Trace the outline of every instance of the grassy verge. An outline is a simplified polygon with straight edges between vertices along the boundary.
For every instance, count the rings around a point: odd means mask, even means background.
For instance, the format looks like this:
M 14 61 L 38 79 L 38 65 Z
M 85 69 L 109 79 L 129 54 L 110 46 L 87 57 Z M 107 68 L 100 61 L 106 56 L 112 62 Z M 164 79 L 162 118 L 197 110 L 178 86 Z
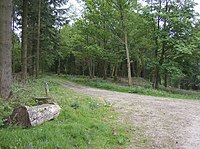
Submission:
M 134 93 L 142 95 L 148 95 L 152 96 L 165 97 L 183 99 L 200 99 L 200 92 L 190 91 L 183 90 L 171 88 L 167 88 L 161 87 L 160 89 L 156 90 L 152 88 L 150 84 L 136 84 L 131 87 L 115 83 L 110 81 L 98 79 L 90 79 L 86 77 L 69 76 L 65 76 L 62 78 L 65 78 L 69 80 L 83 85 L 99 88 L 104 89 L 121 92 Z
M 18 148 L 22 149 L 29 148 L 31 149 L 36 148 L 54 149 L 58 148 L 73 149 L 77 148 L 78 149 L 90 148 L 94 149 L 111 148 L 125 148 L 129 141 L 128 137 L 129 135 L 128 128 L 118 123 L 116 125 L 116 115 L 111 109 L 108 104 L 99 102 L 92 98 L 76 94 L 62 87 L 56 83 L 56 79 L 51 77 L 47 77 L 31 81 L 30 81 L 25 85 L 15 83 L 13 87 L 13 99 L 10 101 L 6 101 L 0 100 L 0 148 L 5 149 L 13 149 Z M 15 127 L 4 128 L 1 120 L 3 116 L 9 115 L 14 107 L 21 105 L 35 105 L 33 98 L 37 96 L 42 96 L 44 93 L 44 83 L 46 80 L 49 84 L 50 90 L 50 94 L 54 96 L 56 101 L 60 105 L 62 109 L 60 115 L 55 119 L 51 121 L 45 123 L 39 126 L 27 129 Z

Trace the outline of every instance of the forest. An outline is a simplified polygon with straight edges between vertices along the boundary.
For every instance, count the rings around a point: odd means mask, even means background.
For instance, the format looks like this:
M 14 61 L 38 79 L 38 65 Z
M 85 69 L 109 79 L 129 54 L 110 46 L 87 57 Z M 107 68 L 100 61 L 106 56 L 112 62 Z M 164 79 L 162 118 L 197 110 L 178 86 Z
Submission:
M 25 81 L 30 77 L 35 77 L 48 72 L 60 74 L 77 75 L 89 76 L 90 78 L 99 77 L 104 79 L 109 78 L 116 80 L 120 78 L 128 78 L 128 86 L 134 84 L 132 77 L 140 77 L 153 83 L 152 84 L 153 88 L 157 88 L 161 85 L 184 89 L 200 90 L 200 52 L 199 47 L 200 39 L 199 24 L 199 15 L 194 9 L 195 4 L 193 0 L 185 1 L 184 0 L 177 2 L 173 0 L 167 0 L 161 1 L 153 0 L 142 2 L 134 0 L 112 0 L 108 1 L 102 0 L 92 0 L 78 1 L 83 7 L 81 17 L 70 19 L 71 6 L 67 5 L 67 0 L 48 1 L 14 0 L 12 8 L 8 7 L 12 13 L 12 72 L 14 79 L 18 79 Z
M 62 0 L 1 0 L 0 5 L 0 136 L 0 148 L 4 149 L 43 148 L 51 149 L 60 148 L 78 149 L 127 148 L 200 148 L 200 117 L 200 101 L 200 14 L 194 10 L 198 4 L 193 0 Z M 57 107 L 57 113 L 49 112 L 48 116 L 52 114 L 53 118 L 37 123 L 32 117 L 36 115 L 43 120 L 47 117 L 40 116 L 53 107 Z M 17 123 L 18 116 L 23 120 L 28 119 L 29 124 L 24 127 Z M 29 115 L 23 115 L 24 111 L 13 113 L 21 108 L 27 109 Z M 45 99 L 49 101 L 41 104 L 35 99 Z M 43 106 L 43 110 L 33 110 Z M 31 110 L 37 114 L 30 114 Z M 76 2 L 78 6 L 72 4 Z

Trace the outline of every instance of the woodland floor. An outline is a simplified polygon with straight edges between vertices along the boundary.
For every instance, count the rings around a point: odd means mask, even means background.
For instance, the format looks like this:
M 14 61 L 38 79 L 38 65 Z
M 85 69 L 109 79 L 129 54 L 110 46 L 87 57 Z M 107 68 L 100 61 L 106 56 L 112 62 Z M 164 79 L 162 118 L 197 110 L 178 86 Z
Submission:
M 119 113 L 119 120 L 128 125 L 138 126 L 144 130 L 142 135 L 144 135 L 150 140 L 149 144 L 142 147 L 135 146 L 135 140 L 141 136 L 130 138 L 131 144 L 129 148 L 133 149 L 138 148 L 146 149 L 148 148 L 155 149 L 153 148 L 160 149 L 200 149 L 200 101 L 196 100 L 186 100 L 165 98 L 139 95 L 127 93 L 121 93 L 113 91 L 110 91 L 93 88 L 81 86 L 77 84 L 69 82 L 63 82 L 63 86 L 76 92 L 94 97 L 98 99 L 107 101 L 114 107 L 115 111 Z

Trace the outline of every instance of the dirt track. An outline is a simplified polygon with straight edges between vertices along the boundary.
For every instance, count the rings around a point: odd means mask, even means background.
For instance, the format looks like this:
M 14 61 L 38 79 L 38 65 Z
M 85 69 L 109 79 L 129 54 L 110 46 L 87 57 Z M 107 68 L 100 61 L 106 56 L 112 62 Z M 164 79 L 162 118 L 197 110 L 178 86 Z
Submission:
M 67 82 L 62 85 L 76 92 L 81 93 L 95 97 L 95 98 L 104 99 L 112 104 L 113 107 L 115 107 L 116 111 L 120 113 L 120 120 L 128 124 L 132 125 L 137 126 L 144 129 L 144 134 L 153 142 L 144 148 L 169 149 L 200 149 L 200 101 L 190 100 L 185 100 L 165 98 L 139 95 L 126 93 L 122 93 L 81 86 L 71 82 Z M 141 147 L 136 147 L 133 142 L 135 138 L 131 139 L 132 145 L 129 147 L 133 149 L 138 148 L 143 148 Z

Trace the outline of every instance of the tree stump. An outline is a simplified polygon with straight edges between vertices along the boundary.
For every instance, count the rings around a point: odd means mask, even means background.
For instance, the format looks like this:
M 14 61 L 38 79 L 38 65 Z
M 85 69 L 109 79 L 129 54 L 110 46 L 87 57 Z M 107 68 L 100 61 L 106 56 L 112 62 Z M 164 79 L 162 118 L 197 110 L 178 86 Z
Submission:
M 28 106 L 20 106 L 15 108 L 10 116 L 4 119 L 4 123 L 6 126 L 11 125 L 16 125 L 24 127 L 28 127 L 35 126 L 41 124 L 46 121 L 48 121 L 58 116 L 60 112 L 61 108 L 55 103 L 51 104 L 46 104 L 35 106 L 30 107 Z

